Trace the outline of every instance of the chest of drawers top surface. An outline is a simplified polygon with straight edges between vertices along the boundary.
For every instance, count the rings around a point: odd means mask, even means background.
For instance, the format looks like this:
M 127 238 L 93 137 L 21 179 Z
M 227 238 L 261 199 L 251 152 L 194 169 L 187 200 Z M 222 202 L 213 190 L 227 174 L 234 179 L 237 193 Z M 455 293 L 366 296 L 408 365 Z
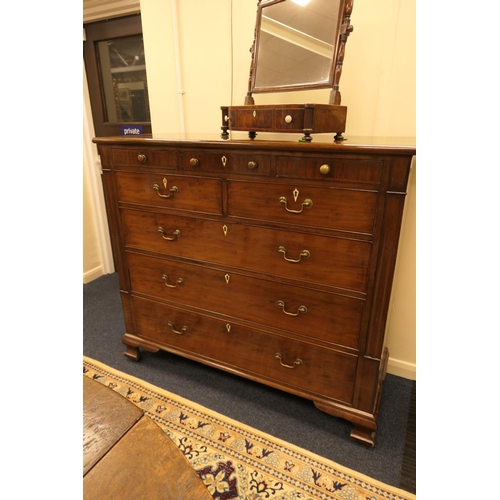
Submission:
M 164 147 L 168 149 L 179 147 L 188 149 L 193 148 L 198 149 L 202 147 L 228 149 L 236 148 L 240 150 L 284 151 L 294 153 L 319 153 L 323 152 L 327 154 L 337 153 L 341 154 L 354 153 L 366 154 L 411 155 L 416 155 L 415 137 L 346 137 L 344 141 L 334 142 L 331 136 L 317 135 L 311 143 L 303 143 L 297 137 L 291 137 L 287 134 L 266 134 L 265 138 L 247 139 L 242 135 L 234 139 L 224 140 L 214 135 L 203 135 L 185 134 L 183 135 L 171 135 L 160 138 L 144 137 L 97 137 L 93 139 L 93 143 L 107 145 L 144 147 L 151 146 L 157 149 Z

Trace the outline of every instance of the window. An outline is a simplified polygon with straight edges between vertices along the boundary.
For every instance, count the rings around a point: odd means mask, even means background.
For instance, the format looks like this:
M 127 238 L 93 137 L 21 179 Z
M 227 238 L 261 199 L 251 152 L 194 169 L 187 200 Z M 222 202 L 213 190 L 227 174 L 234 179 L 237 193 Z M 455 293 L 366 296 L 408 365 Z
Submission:
M 110 136 L 121 135 L 122 125 L 141 125 L 144 134 L 151 134 L 151 124 L 145 59 L 140 14 L 126 17 L 85 24 L 84 58 L 96 136 Z

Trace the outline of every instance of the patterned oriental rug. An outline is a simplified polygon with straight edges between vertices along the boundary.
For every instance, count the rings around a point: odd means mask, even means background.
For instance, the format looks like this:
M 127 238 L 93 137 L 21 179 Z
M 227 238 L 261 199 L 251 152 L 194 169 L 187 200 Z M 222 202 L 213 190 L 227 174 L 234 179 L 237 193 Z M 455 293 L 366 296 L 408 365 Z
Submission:
M 312 453 L 245 425 L 141 380 L 123 373 L 94 360 L 83 357 L 83 375 L 98 381 L 122 395 L 142 409 L 176 444 L 203 480 L 215 500 L 262 500 L 266 499 L 281 500 L 411 500 L 416 499 L 415 495 L 382 483 Z

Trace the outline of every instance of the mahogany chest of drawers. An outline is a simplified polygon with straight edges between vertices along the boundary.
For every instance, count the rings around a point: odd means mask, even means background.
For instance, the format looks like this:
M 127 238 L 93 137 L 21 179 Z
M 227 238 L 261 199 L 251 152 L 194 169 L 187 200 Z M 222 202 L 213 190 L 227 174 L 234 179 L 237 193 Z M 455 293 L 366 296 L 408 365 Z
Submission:
M 95 138 L 102 163 L 102 176 L 116 269 L 118 273 L 126 326 L 123 338 L 127 356 L 138 361 L 141 349 L 154 352 L 162 349 L 312 400 L 318 409 L 353 423 L 352 438 L 373 447 L 388 352 L 383 343 L 409 169 L 415 151 L 414 147 L 324 142 L 305 143 L 280 140 L 191 140 L 128 138 Z

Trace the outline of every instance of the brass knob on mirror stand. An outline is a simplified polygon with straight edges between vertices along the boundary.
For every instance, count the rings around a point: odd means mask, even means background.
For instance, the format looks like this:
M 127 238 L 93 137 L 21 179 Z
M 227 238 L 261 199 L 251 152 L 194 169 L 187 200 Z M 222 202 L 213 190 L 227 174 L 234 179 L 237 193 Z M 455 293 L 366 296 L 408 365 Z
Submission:
M 330 173 L 331 169 L 329 165 L 327 164 L 323 164 L 319 169 L 321 174 L 325 175 L 329 173 Z

